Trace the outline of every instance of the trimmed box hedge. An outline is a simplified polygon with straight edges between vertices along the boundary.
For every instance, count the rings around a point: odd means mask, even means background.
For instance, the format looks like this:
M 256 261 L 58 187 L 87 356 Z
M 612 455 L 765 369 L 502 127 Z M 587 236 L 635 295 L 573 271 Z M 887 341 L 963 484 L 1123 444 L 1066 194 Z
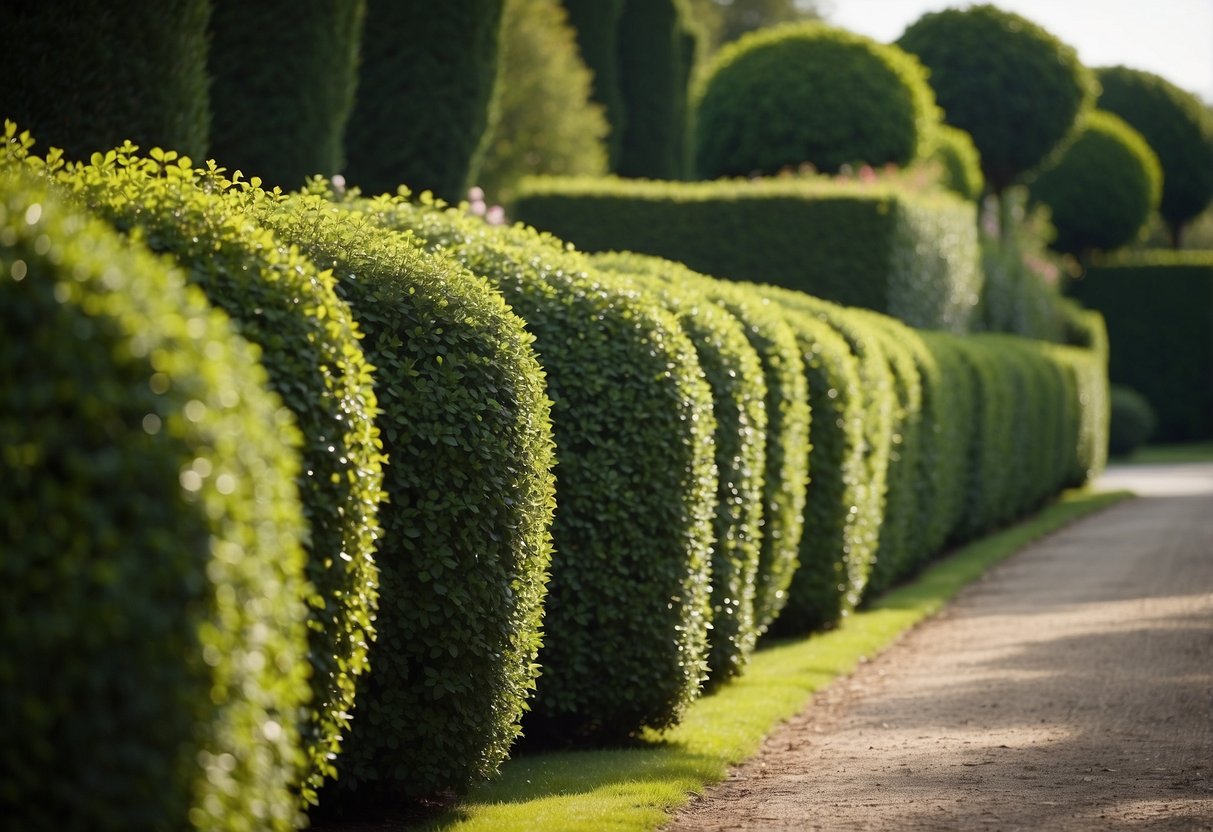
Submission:
M 966 332 L 975 312 L 981 287 L 975 205 L 951 194 L 912 194 L 889 187 L 800 178 L 694 183 L 672 183 L 596 178 L 533 178 L 522 181 L 513 209 L 515 217 L 591 251 L 626 250 L 647 253 L 682 262 L 702 273 L 733 280 L 771 283 L 842 304 L 879 310 L 917 327 Z

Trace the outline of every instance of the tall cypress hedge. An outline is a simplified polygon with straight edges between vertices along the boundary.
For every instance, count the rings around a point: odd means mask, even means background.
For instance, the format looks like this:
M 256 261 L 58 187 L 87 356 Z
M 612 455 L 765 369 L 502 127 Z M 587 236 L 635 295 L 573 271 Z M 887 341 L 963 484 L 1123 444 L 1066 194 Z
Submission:
M 311 176 L 340 174 L 344 163 L 344 131 L 353 106 L 366 0 L 306 0 L 302 2 L 246 2 L 242 0 L 211 0 L 213 8 L 209 30 L 212 114 L 209 156 L 230 169 L 237 169 L 289 190 L 299 187 Z
M 361 61 L 355 105 L 346 130 L 346 179 L 369 194 L 394 193 L 401 184 L 416 192 L 430 190 L 446 200 L 460 201 L 475 178 L 482 141 L 488 127 L 497 71 L 499 31 L 504 0 L 367 0 Z
M 626 0 L 562 0 L 576 34 L 581 57 L 593 74 L 592 98 L 603 106 L 610 128 L 608 139 L 609 170 L 618 170 L 627 118 L 626 109 L 622 92 L 617 52 L 620 21 Z

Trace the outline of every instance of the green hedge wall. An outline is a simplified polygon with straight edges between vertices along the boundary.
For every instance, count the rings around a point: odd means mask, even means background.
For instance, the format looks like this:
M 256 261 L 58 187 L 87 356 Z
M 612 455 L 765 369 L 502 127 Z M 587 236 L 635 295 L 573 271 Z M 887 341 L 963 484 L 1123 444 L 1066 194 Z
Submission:
M 1154 439 L 1161 442 L 1192 441 L 1213 438 L 1213 255 L 1206 252 L 1176 253 L 1152 252 L 1091 265 L 1082 279 L 1071 282 L 1068 292 L 1082 303 L 1105 316 L 1110 347 L 1110 381 L 1133 388 L 1145 396 L 1157 413 L 1158 423 Z
M 0 659 L 0 813 L 15 830 L 295 829 L 301 821 L 295 788 L 304 766 L 295 721 L 308 696 L 303 520 L 295 485 L 298 433 L 277 395 L 268 392 L 257 354 L 179 273 L 95 220 L 87 220 L 11 169 L 0 171 L 0 517 L 0 600 L 5 648 Z
M 389 461 L 383 472 L 388 499 L 380 514 L 384 532 L 378 548 L 382 600 L 376 622 L 379 635 L 371 656 L 372 670 L 359 687 L 357 712 L 338 769 L 337 790 L 355 789 L 353 801 L 366 791 L 419 796 L 464 786 L 495 771 L 519 732 L 519 722 L 535 680 L 541 610 L 550 558 L 553 494 L 550 407 L 531 337 L 495 291 L 448 258 L 425 252 L 415 243 L 317 195 L 303 195 L 263 214 L 271 228 L 337 276 L 337 292 L 350 304 L 366 336 L 362 344 L 375 370 L 381 436 Z
M 335 175 L 343 171 L 345 129 L 353 106 L 366 0 L 308 0 L 304 2 L 245 2 L 241 0 L 211 0 L 209 67 L 212 108 L 210 156 L 232 170 L 238 169 L 286 189 L 301 187 L 311 175 Z
M 888 188 L 816 180 L 788 179 L 703 183 L 630 182 L 611 179 L 537 178 L 523 181 L 514 206 L 514 216 L 590 251 L 633 250 L 680 261 L 700 272 L 730 279 L 773 283 L 839 303 L 879 310 L 919 327 L 966 331 L 974 313 L 981 287 L 975 205 L 952 195 L 911 195 Z
M 609 169 L 613 171 L 618 169 L 626 123 L 626 110 L 620 84 L 620 72 L 617 53 L 620 19 L 624 9 L 625 0 L 561 0 L 576 34 L 581 56 L 593 76 L 593 100 L 602 105 L 611 128 L 608 141 Z
M 62 148 L 69 159 L 84 159 L 97 150 L 116 146 L 129 139 L 146 147 L 159 146 L 200 158 L 207 150 L 210 113 L 207 70 L 207 27 L 211 0 L 141 0 L 120 4 L 94 0 L 60 0 L 56 2 L 21 1 L 4 3 L 0 11 L 0 49 L 9 64 L 0 117 L 11 119 L 34 132 L 45 145 Z
M 717 485 L 712 438 L 711 394 L 689 339 L 656 297 L 593 267 L 558 242 L 522 228 L 494 228 L 461 212 L 379 201 L 366 208 L 379 223 L 413 232 L 430 247 L 446 248 L 472 271 L 489 279 L 527 323 L 546 371 L 557 450 L 557 508 L 553 529 L 555 551 L 544 619 L 545 640 L 539 658 L 543 671 L 526 729 L 528 738 L 540 735 L 565 741 L 581 737 L 620 738 L 646 727 L 661 728 L 674 723 L 697 692 L 704 675 L 712 532 Z

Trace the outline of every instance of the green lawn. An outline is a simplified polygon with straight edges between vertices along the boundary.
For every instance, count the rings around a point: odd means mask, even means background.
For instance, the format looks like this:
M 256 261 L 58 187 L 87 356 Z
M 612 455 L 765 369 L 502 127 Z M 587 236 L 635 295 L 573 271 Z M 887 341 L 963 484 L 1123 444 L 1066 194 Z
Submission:
M 1213 442 L 1149 446 L 1138 449 L 1126 457 L 1111 458 L 1110 463 L 1141 464 L 1161 464 L 1191 462 L 1206 462 L 1213 461 Z

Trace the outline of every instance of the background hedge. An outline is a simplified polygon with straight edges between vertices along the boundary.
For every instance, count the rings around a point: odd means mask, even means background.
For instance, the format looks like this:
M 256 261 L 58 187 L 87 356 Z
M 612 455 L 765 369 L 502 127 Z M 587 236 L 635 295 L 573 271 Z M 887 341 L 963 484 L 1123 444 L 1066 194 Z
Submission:
M 978 200 L 984 191 L 985 181 L 981 169 L 981 157 L 969 133 L 947 124 L 936 124 L 927 139 L 926 158 L 940 166 L 941 184 L 961 197 L 972 200 Z
M 268 392 L 257 354 L 178 272 L 97 222 L 85 219 L 31 181 L 0 170 L 0 458 L 5 474 L 0 480 L 0 621 L 5 649 L 0 657 L 0 810 L 9 825 L 22 830 L 176 828 L 294 830 L 301 820 L 294 788 L 303 763 L 295 720 L 307 697 L 302 515 L 295 487 L 298 434 L 278 397 Z
M 620 78 L 620 71 L 617 53 L 620 21 L 626 0 L 561 0 L 568 14 L 570 22 L 575 30 L 581 57 L 593 75 L 592 98 L 603 106 L 610 128 L 608 136 L 609 169 L 613 171 L 618 169 L 626 123 L 626 113 Z

